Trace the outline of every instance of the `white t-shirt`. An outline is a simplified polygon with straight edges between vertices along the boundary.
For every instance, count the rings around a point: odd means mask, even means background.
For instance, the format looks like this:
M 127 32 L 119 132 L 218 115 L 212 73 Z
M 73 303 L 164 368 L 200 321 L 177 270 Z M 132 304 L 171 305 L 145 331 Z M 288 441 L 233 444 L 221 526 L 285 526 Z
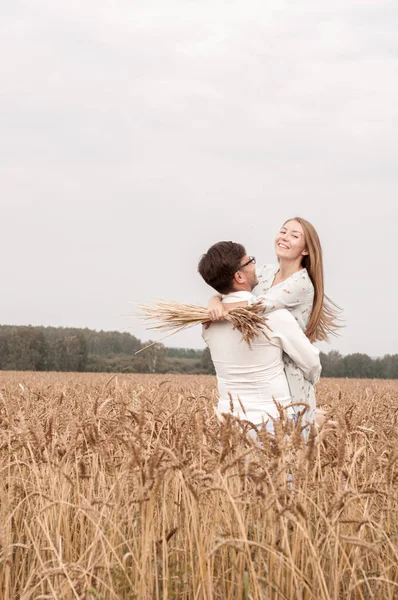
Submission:
M 232 324 L 226 321 L 213 323 L 210 328 L 203 331 L 203 338 L 209 348 L 216 371 L 218 384 L 219 397 L 218 412 L 223 413 L 231 412 L 231 402 L 234 415 L 258 424 L 270 417 L 279 417 L 273 398 L 283 405 L 289 404 L 291 400 L 282 357 L 284 350 L 303 371 L 305 378 L 315 383 L 319 378 L 321 369 L 319 357 L 319 350 L 312 345 L 302 331 L 294 317 L 285 308 L 267 314 L 267 325 L 272 331 L 267 330 L 269 340 L 264 336 L 258 336 L 249 347 L 238 330 L 234 330 Z M 253 296 L 250 292 L 236 292 L 223 297 L 223 303 L 237 302 L 245 300 L 251 300 Z M 241 402 L 245 408 L 246 416 L 242 410 Z

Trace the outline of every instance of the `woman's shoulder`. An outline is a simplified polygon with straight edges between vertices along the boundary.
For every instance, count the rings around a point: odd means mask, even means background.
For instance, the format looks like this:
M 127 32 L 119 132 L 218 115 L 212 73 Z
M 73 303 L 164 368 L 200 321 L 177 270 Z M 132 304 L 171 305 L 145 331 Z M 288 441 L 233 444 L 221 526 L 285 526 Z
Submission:
M 311 279 L 308 273 L 307 269 L 303 268 L 292 275 L 282 284 L 285 290 L 289 293 L 293 293 L 297 294 L 302 298 L 304 297 L 312 300 L 314 295 L 314 287 Z
M 308 272 L 306 268 L 302 268 L 301 270 L 295 273 L 292 277 L 303 284 L 303 286 L 307 287 L 309 289 L 313 290 L 313 284 Z

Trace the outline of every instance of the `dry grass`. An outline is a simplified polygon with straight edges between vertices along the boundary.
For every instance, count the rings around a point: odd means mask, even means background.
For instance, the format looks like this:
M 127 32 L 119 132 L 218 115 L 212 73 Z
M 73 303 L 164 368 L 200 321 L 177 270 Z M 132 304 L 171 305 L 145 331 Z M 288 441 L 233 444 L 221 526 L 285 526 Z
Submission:
M 289 425 L 282 422 L 275 438 L 262 437 L 263 446 L 254 445 L 244 426 L 229 422 L 220 433 L 212 409 L 215 398 L 215 378 L 202 376 L 117 376 L 78 374 L 0 373 L 0 599 L 190 599 L 281 599 L 398 599 L 398 461 L 398 383 L 324 379 L 318 387 L 318 399 L 340 424 L 339 430 L 322 430 L 318 445 L 311 438 L 305 447 L 297 431 L 285 436 Z
M 205 323 L 209 321 L 208 308 L 197 305 L 179 303 L 171 301 L 162 300 L 148 305 L 139 305 L 140 313 L 130 316 L 139 316 L 147 326 L 148 329 L 172 332 L 168 336 L 173 335 L 185 329 L 196 325 Z M 264 315 L 264 308 L 260 300 L 254 304 L 249 306 L 232 309 L 224 312 L 224 319 L 232 324 L 234 329 L 238 329 L 242 334 L 242 338 L 250 347 L 253 340 L 261 334 L 268 338 L 266 325 L 267 319 Z

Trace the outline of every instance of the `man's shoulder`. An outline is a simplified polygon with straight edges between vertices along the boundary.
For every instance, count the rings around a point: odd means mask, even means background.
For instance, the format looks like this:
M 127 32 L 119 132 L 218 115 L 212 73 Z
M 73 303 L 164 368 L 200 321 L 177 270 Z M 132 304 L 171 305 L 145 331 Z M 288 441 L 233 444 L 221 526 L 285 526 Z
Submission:
M 207 344 L 209 341 L 222 340 L 226 335 L 230 336 L 232 331 L 233 332 L 239 331 L 231 325 L 233 324 L 229 321 L 224 320 L 217 322 L 212 322 L 210 326 L 206 328 L 202 325 L 202 337 Z

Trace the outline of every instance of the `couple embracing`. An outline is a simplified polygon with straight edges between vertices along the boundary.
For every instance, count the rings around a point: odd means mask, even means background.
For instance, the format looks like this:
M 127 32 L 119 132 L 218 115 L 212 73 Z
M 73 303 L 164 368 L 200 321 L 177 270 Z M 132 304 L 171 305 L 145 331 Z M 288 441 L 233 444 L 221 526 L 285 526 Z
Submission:
M 321 245 L 315 228 L 305 219 L 297 217 L 285 222 L 276 237 L 274 245 L 278 263 L 256 268 L 256 258 L 248 255 L 244 246 L 233 242 L 220 242 L 215 244 L 201 257 L 198 269 L 205 282 L 219 293 L 208 302 L 211 326 L 203 329 L 203 337 L 210 350 L 217 376 L 219 396 L 218 415 L 230 412 L 257 425 L 265 423 L 269 430 L 273 431 L 273 421 L 279 414 L 275 401 L 283 407 L 292 404 L 297 405 L 289 409 L 289 416 L 294 416 L 294 412 L 305 410 L 302 423 L 309 425 L 316 420 L 322 423 L 322 411 L 316 411 L 315 386 L 320 376 L 321 368 L 318 349 L 313 346 L 313 342 L 327 339 L 338 328 L 336 307 L 324 294 L 323 266 Z M 223 319 L 224 311 L 251 304 L 261 300 L 267 320 L 267 336 L 257 336 L 250 349 L 242 340 L 240 333 Z

